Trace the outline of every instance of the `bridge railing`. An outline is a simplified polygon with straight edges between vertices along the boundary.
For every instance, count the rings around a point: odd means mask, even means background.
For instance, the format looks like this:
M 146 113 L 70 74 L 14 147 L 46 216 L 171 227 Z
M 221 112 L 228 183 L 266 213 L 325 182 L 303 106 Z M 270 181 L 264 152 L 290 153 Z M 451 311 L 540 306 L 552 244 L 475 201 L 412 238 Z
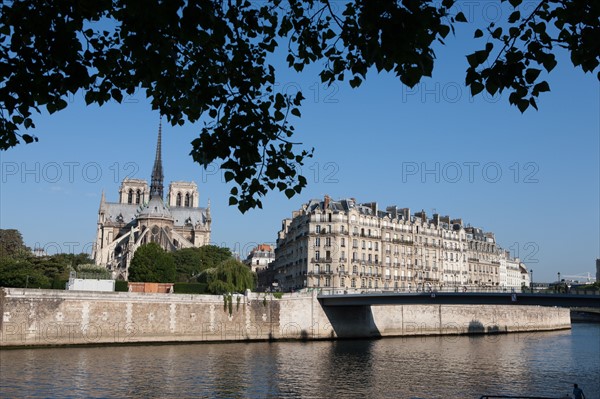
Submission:
M 387 289 L 349 288 L 332 288 L 326 287 L 309 289 L 316 291 L 321 295 L 363 294 L 385 294 L 390 293 L 406 294 L 429 293 L 456 293 L 465 294 L 472 293 L 476 294 L 485 293 L 521 293 L 532 294 L 555 295 L 564 295 L 583 296 L 600 295 L 600 290 L 572 290 L 568 292 L 555 292 L 551 290 L 546 290 L 514 289 L 498 287 L 464 286 L 459 286 L 455 287 L 427 288 L 423 289 L 421 288 Z
M 488 395 L 484 395 L 479 398 L 481 399 L 559 399 L 561 398 L 551 397 L 528 396 L 502 396 Z M 570 398 L 570 396 L 566 396 L 562 398 Z

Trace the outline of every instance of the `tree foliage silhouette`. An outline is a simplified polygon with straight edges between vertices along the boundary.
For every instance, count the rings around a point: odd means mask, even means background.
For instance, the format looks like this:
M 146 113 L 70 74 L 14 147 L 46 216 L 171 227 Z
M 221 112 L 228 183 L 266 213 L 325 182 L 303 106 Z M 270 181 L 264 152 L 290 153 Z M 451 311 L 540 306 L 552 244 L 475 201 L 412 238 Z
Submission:
M 291 139 L 295 132 L 291 121 L 301 116 L 302 92 L 292 96 L 274 92 L 275 69 L 268 59 L 280 45 L 288 45 L 284 55 L 290 68 L 300 71 L 317 61 L 323 64 L 320 76 L 323 83 L 347 80 L 352 88 L 361 85 L 370 69 L 394 73 L 403 83 L 411 87 L 432 74 L 435 60 L 434 43 L 444 42 L 457 23 L 468 22 L 453 0 L 351 0 L 343 3 L 326 0 L 268 0 L 257 2 L 241 0 L 80 0 L 30 1 L 14 0 L 0 5 L 0 148 L 7 149 L 22 141 L 29 143 L 38 140 L 29 130 L 35 128 L 31 114 L 44 108 L 51 114 L 68 106 L 67 96 L 81 91 L 87 103 L 102 105 L 111 100 L 119 102 L 140 89 L 150 100 L 153 108 L 174 125 L 200 121 L 204 123 L 192 145 L 191 157 L 203 167 L 218 160 L 231 187 L 229 203 L 243 211 L 262 206 L 261 197 L 276 188 L 292 198 L 308 184 L 295 168 L 314 153 Z M 545 77 L 556 65 L 555 49 L 566 48 L 575 67 L 589 73 L 597 70 L 600 57 L 600 2 L 585 0 L 537 0 L 531 12 L 522 7 L 522 0 L 499 0 L 510 12 L 505 22 L 475 29 L 473 37 L 487 40 L 483 49 L 467 55 L 466 83 L 473 94 L 509 91 L 509 102 L 523 112 L 530 106 L 537 108 L 536 98 L 551 88 Z

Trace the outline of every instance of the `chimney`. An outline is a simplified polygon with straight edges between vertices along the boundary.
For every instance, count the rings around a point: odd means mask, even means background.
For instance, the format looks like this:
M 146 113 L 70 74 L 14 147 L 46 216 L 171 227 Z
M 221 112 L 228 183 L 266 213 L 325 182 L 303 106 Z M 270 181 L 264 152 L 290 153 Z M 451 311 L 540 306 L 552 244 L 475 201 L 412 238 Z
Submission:
M 330 201 L 330 197 L 327 195 L 325 195 L 324 198 L 324 209 L 328 209 Z

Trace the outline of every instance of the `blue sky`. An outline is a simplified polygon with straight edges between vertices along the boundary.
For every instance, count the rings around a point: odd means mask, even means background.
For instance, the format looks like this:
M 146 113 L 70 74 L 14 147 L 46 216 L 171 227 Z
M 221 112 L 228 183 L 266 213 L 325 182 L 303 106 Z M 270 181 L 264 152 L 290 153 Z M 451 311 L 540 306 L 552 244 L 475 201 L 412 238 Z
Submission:
M 377 201 L 380 207 L 392 205 L 462 218 L 464 222 L 494 232 L 500 245 L 524 259 L 537 281 L 554 281 L 559 271 L 563 276 L 594 272 L 594 260 L 600 256 L 600 163 L 600 87 L 596 77 L 574 69 L 564 53 L 548 79 L 552 90 L 538 99 L 539 111 L 528 110 L 524 115 L 508 104 L 508 94 L 471 98 L 464 84 L 465 56 L 476 42 L 470 40 L 474 27 L 466 24 L 445 47 L 438 46 L 434 76 L 410 90 L 391 75 L 371 73 L 359 89 L 351 89 L 345 82 L 329 88 L 319 83 L 316 67 L 299 74 L 279 67 L 276 91 L 292 93 L 300 87 L 305 96 L 301 119 L 296 121 L 297 137 L 307 148 L 315 147 L 315 157 L 301 168 L 310 183 L 302 194 L 289 200 L 280 192 L 268 194 L 262 210 L 252 210 L 242 216 L 236 208 L 227 206 L 229 188 L 214 165 L 203 171 L 188 155 L 200 125 L 163 126 L 163 158 L 166 183 L 173 180 L 194 180 L 199 186 L 201 207 L 210 199 L 213 219 L 212 241 L 244 255 L 257 243 L 275 241 L 282 220 L 311 198 L 322 198 L 326 193 L 335 198 L 355 197 L 359 202 Z M 1 152 L 0 227 L 20 229 L 28 246 L 44 246 L 51 252 L 79 252 L 89 249 L 95 237 L 99 201 L 103 189 L 108 201 L 117 201 L 119 183 L 125 176 L 149 179 L 153 161 L 159 117 L 140 92 L 121 103 L 86 107 L 81 93 L 70 98 L 68 108 L 51 116 L 44 114 L 36 118 L 38 142 Z M 486 19 L 491 10 L 471 9 L 468 19 Z

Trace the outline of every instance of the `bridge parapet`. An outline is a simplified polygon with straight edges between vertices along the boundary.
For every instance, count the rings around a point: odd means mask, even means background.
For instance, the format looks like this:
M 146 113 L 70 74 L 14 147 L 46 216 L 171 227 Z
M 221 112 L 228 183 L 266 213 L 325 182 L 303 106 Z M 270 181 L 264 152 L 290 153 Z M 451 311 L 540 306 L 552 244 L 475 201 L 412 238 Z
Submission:
M 411 304 L 452 304 L 475 305 L 524 305 L 566 307 L 581 307 L 600 308 L 600 295 L 596 294 L 583 295 L 571 294 L 510 293 L 493 293 L 483 292 L 465 293 L 441 292 L 431 291 L 433 292 L 409 293 L 375 293 L 353 294 L 332 294 L 322 293 L 317 296 L 323 306 L 357 306 Z

